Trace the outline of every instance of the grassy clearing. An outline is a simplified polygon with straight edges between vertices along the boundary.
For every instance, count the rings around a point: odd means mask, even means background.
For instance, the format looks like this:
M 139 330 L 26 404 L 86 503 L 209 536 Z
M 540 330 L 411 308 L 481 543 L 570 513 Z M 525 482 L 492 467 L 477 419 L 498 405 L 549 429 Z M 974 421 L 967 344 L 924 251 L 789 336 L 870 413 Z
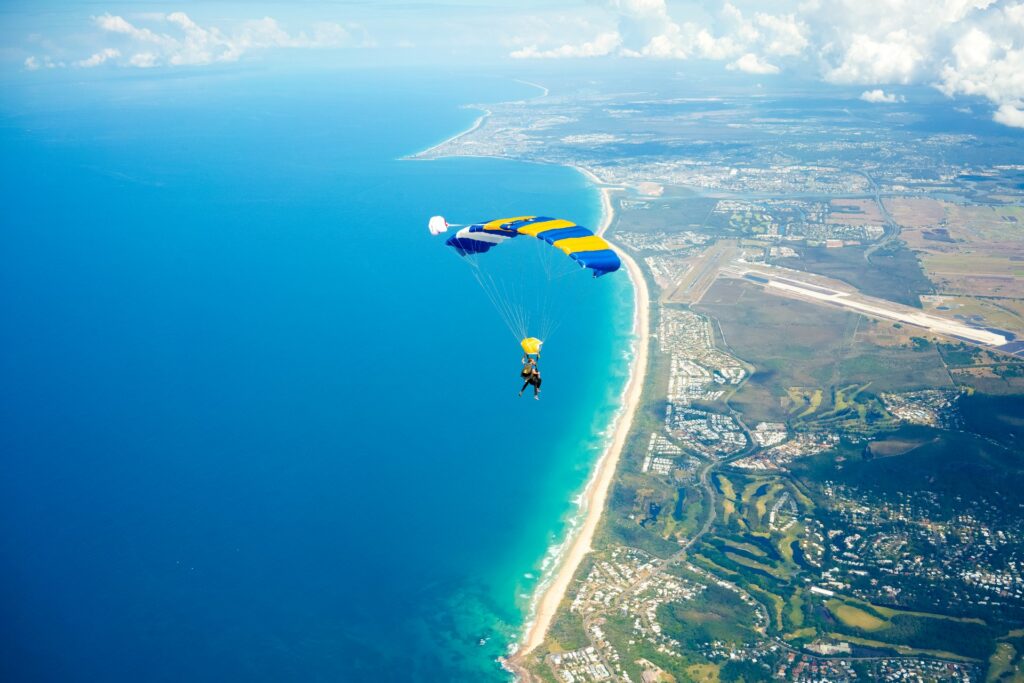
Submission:
M 875 648 L 889 649 L 904 655 L 921 655 L 964 662 L 978 662 L 979 660 L 954 653 L 940 650 L 920 649 L 902 645 L 898 645 L 882 641 L 862 638 L 839 633 L 827 633 L 829 638 Z
M 991 683 L 1002 682 L 1020 683 L 1024 681 L 1024 675 L 1019 666 L 1017 651 L 1011 643 L 1001 642 L 996 645 L 995 650 L 989 660 L 989 666 L 986 681 Z
M 839 600 L 828 600 L 825 604 L 829 611 L 841 622 L 847 626 L 870 632 L 879 631 L 889 627 L 889 623 L 885 620 L 881 619 L 863 610 Z
M 694 563 L 712 572 L 720 572 L 730 577 L 735 577 L 740 574 L 736 571 L 719 565 L 703 555 L 698 553 L 693 555 L 693 559 Z
M 715 479 L 722 494 L 722 525 L 727 526 L 730 520 L 736 513 L 736 508 L 735 504 L 736 498 L 736 494 L 732 482 L 726 477 L 716 473 Z
M 979 660 L 988 658 L 992 652 L 994 632 L 982 619 L 970 618 L 948 617 L 920 612 L 910 612 L 877 607 L 869 603 L 851 598 L 830 599 L 824 603 L 829 611 L 838 621 L 837 630 L 850 632 L 859 637 L 881 637 L 892 646 L 955 652 L 964 657 Z
M 888 457 L 902 455 L 911 451 L 928 442 L 928 439 L 881 439 L 870 442 L 869 447 L 871 454 L 878 457 Z
M 817 630 L 813 627 L 806 627 L 783 635 L 782 638 L 787 641 L 791 641 L 800 638 L 811 638 L 817 634 Z
M 946 615 L 915 611 L 896 610 L 896 609 L 876 605 L 866 602 L 848 598 L 848 602 L 854 602 L 863 605 L 880 614 L 888 619 L 898 616 L 906 616 L 945 620 L 963 623 L 970 623 L 984 625 L 986 623 L 983 619 L 968 617 L 957 617 Z
M 794 523 L 784 534 L 777 539 L 776 544 L 779 554 L 787 565 L 792 566 L 796 570 L 796 562 L 793 555 L 793 542 L 799 539 L 803 533 L 805 527 L 800 523 Z
M 797 590 L 789 597 L 789 619 L 792 625 L 797 628 L 803 625 L 804 621 L 804 615 L 803 610 L 804 602 L 801 590 Z
M 813 422 L 834 408 L 830 396 L 835 389 L 843 389 L 842 400 L 855 405 L 847 405 L 843 420 L 860 420 L 862 411 L 872 421 L 882 418 L 874 401 L 869 400 L 868 392 L 901 391 L 950 384 L 945 366 L 934 347 L 921 351 L 899 346 L 882 346 L 857 333 L 865 319 L 856 314 L 770 294 L 753 285 L 742 284 L 744 306 L 698 305 L 697 311 L 716 317 L 735 354 L 755 366 L 756 371 L 729 401 L 751 424 L 763 420 Z M 870 384 L 867 392 L 856 391 Z M 856 266 L 863 269 L 863 259 Z
M 736 564 L 752 569 L 763 572 L 773 577 L 783 580 L 787 579 L 789 575 L 775 567 L 757 562 L 746 557 L 738 554 L 726 551 L 723 555 Z
M 784 489 L 783 483 L 776 483 L 771 485 L 767 491 L 762 495 L 758 496 L 755 505 L 755 509 L 760 527 L 767 513 L 768 502 L 774 499 L 779 492 Z
M 719 674 L 720 670 L 718 665 L 712 664 L 695 664 L 684 669 L 690 680 L 700 683 L 718 683 L 720 680 Z
M 806 495 L 802 492 L 798 486 L 790 486 L 790 492 L 796 499 L 799 507 L 804 511 L 813 510 L 815 506 L 813 501 Z
M 740 513 L 745 520 L 748 529 L 759 529 L 761 526 L 761 514 L 758 514 L 757 502 L 760 497 L 757 493 L 761 488 L 767 486 L 766 481 L 759 479 L 754 479 L 744 486 L 739 503 L 740 509 Z
M 752 544 L 747 543 L 726 538 L 722 538 L 723 543 L 728 546 L 743 551 L 761 558 L 766 558 L 767 554 L 764 550 Z
M 801 419 L 813 414 L 818 410 L 821 404 L 823 396 L 823 392 L 821 388 L 798 387 L 788 387 L 787 392 L 788 399 L 791 403 L 790 414 L 797 413 L 796 418 Z

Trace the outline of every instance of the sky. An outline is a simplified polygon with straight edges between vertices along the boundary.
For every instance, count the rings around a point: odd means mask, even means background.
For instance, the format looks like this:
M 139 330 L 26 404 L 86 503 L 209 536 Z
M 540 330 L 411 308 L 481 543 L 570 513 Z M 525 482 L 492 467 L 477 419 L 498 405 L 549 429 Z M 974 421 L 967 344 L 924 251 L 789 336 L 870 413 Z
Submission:
M 349 65 L 567 63 L 641 60 L 666 64 L 695 63 L 761 79 L 797 77 L 827 84 L 863 87 L 862 100 L 883 105 L 902 101 L 906 86 L 928 86 L 952 99 L 984 103 L 997 123 L 1024 128 L 1024 0 L 795 0 L 711 2 L 707 1 L 625 0 L 433 2 L 417 0 L 286 2 L 111 1 L 17 0 L 0 8 L 0 66 L 27 72 L 96 69 L 197 69 L 259 61 L 309 58 Z

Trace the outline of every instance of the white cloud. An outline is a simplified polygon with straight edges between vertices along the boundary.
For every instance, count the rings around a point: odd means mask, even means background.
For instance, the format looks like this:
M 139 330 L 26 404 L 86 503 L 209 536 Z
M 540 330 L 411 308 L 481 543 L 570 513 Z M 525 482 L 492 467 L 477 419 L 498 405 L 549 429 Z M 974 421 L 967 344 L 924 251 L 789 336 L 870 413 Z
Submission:
M 1024 3 L 1015 0 L 835 0 L 816 3 L 805 18 L 815 29 L 812 43 L 816 45 L 823 76 L 831 82 L 873 85 L 922 83 L 932 85 L 948 96 L 971 95 L 986 98 L 999 109 L 993 119 L 1008 125 L 1014 118 L 1014 112 L 1024 107 Z
M 622 39 L 622 55 L 632 57 L 670 58 L 687 59 L 692 51 L 691 41 L 686 30 L 671 17 L 664 0 L 611 0 L 609 4 L 616 12 L 617 31 Z
M 704 26 L 690 21 L 680 22 L 673 18 L 665 0 L 606 0 L 605 7 L 614 15 L 615 27 L 587 40 L 571 42 L 544 48 L 533 42 L 519 47 L 509 54 L 514 57 L 553 58 L 572 56 L 580 57 L 614 55 L 637 58 L 680 59 L 698 58 L 718 61 L 737 60 L 747 53 L 763 53 L 781 57 L 801 54 L 810 43 L 805 34 L 809 28 L 793 14 L 779 15 L 756 13 L 752 19 L 745 18 L 741 10 L 728 2 L 719 8 L 712 24 Z
M 671 59 L 702 59 L 722 62 L 728 69 L 757 74 L 774 74 L 796 69 L 814 73 L 830 83 L 868 86 L 861 96 L 866 101 L 880 103 L 905 101 L 881 86 L 929 83 L 951 97 L 966 95 L 986 97 L 997 109 L 994 119 L 1010 126 L 1024 109 L 1024 3 L 1020 0 L 786 0 L 770 3 L 743 2 L 744 10 L 728 1 L 721 5 L 711 0 L 694 0 L 674 16 L 666 0 L 592 0 L 588 10 L 603 11 L 608 24 L 581 40 L 534 39 L 528 45 L 521 39 L 513 49 L 512 56 L 542 58 L 602 56 Z
M 54 61 L 50 56 L 45 56 L 41 59 L 33 55 L 26 58 L 23 63 L 26 70 L 31 71 L 36 71 L 42 68 L 52 69 L 66 66 L 65 63 L 61 61 Z
M 894 93 L 887 93 L 881 89 L 873 89 L 862 93 L 859 98 L 865 102 L 874 103 L 884 103 L 889 104 L 906 101 L 903 96 L 898 96 Z
M 1024 109 L 1019 108 L 1009 104 L 1005 104 L 1000 106 L 992 118 L 997 122 L 1011 127 L 1024 128 Z
M 984 68 L 990 61 L 996 48 L 992 39 L 984 32 L 974 27 L 956 43 L 953 49 L 953 54 L 959 67 L 963 69 L 975 69 Z
M 954 23 L 960 21 L 973 11 L 986 9 L 995 3 L 997 0 L 945 0 L 941 10 L 940 16 L 945 23 Z
M 1024 27 L 1024 3 L 1022 3 L 1017 5 L 1004 8 L 1004 15 L 1009 23 Z
M 1001 123 L 1015 120 L 1015 112 L 1024 111 L 1024 0 L 588 0 L 530 12 L 493 9 L 479 17 L 450 16 L 413 36 L 391 35 L 386 44 L 405 47 L 413 37 L 419 50 L 444 47 L 454 54 L 453 42 L 468 50 L 485 46 L 519 59 L 616 58 L 713 61 L 728 69 L 760 75 L 797 72 L 839 84 L 856 85 L 868 95 L 879 89 L 888 98 L 892 85 L 929 84 L 951 97 L 973 96 L 987 98 Z M 233 62 L 263 50 L 373 46 L 362 26 L 327 22 L 308 25 L 301 31 L 284 26 L 271 17 L 231 22 L 200 22 L 181 11 L 166 13 L 105 14 L 93 18 L 93 36 L 75 36 L 75 43 L 92 49 L 69 57 L 67 48 L 36 40 L 23 64 L 26 71 L 71 66 L 169 67 Z
M 129 64 L 134 67 L 141 68 L 151 68 L 157 66 L 158 61 L 156 55 L 150 52 L 140 52 L 140 53 L 133 54 L 129 60 Z
M 242 22 L 231 29 L 200 25 L 182 11 L 165 14 L 145 13 L 136 19 L 149 25 L 134 24 L 121 16 L 107 14 L 93 17 L 93 23 L 101 32 L 101 38 L 109 44 L 88 57 L 71 62 L 76 66 L 88 68 L 110 63 L 131 67 L 148 68 L 159 66 L 193 66 L 236 61 L 248 52 L 276 48 L 333 48 L 368 43 L 367 39 L 356 41 L 348 27 L 336 23 L 324 22 L 313 24 L 311 33 L 303 32 L 291 34 L 270 17 Z M 25 69 L 34 70 L 43 66 L 64 66 L 47 58 L 42 62 L 31 56 L 25 63 Z M 123 60 L 124 53 L 131 55 Z
M 597 57 L 609 55 L 621 45 L 621 37 L 615 31 L 598 35 L 594 40 L 577 45 L 566 44 L 556 48 L 545 50 L 540 50 L 535 46 L 530 46 L 511 52 L 510 56 L 517 59 L 532 58 L 561 58 L 584 57 Z
M 738 41 L 729 36 L 714 37 L 707 29 L 703 29 L 698 32 L 694 42 L 696 52 L 702 57 L 714 60 L 723 60 L 731 58 L 742 51 L 743 47 Z
M 810 44 L 806 34 L 809 29 L 805 23 L 796 19 L 794 15 L 776 16 L 763 13 L 757 13 L 754 20 L 768 35 L 764 49 L 766 53 L 778 56 L 793 56 L 801 54 Z
M 85 59 L 74 62 L 75 66 L 86 68 L 96 67 L 111 59 L 117 58 L 121 54 L 118 49 L 108 48 L 96 53 Z
M 686 46 L 678 34 L 662 34 L 654 36 L 638 51 L 627 51 L 625 56 L 636 57 L 649 57 L 667 59 L 673 58 L 680 59 L 687 59 L 690 55 L 690 48 Z
M 988 28 L 992 34 L 978 28 L 969 29 L 953 46 L 951 57 L 944 60 L 936 87 L 946 95 L 952 97 L 959 94 L 981 96 L 999 106 L 992 119 L 1005 125 L 1019 127 L 1024 106 L 1024 32 L 1014 28 L 1011 22 Z
M 918 40 L 906 30 L 897 30 L 890 33 L 878 40 L 863 34 L 856 35 L 847 49 L 840 65 L 825 74 L 826 80 L 837 83 L 854 83 L 859 84 L 890 83 L 909 84 L 917 74 L 924 57 L 915 44 Z
M 728 64 L 726 68 L 730 70 L 737 70 L 752 74 L 776 74 L 780 72 L 779 67 L 761 60 L 758 56 L 753 53 L 746 53 L 734 62 Z
M 112 33 L 126 35 L 139 42 L 160 43 L 172 40 L 167 36 L 161 36 L 146 28 L 139 28 L 133 25 L 120 16 L 114 16 L 109 13 L 93 18 L 96 25 L 103 30 Z M 157 21 L 162 21 L 167 18 L 161 16 Z

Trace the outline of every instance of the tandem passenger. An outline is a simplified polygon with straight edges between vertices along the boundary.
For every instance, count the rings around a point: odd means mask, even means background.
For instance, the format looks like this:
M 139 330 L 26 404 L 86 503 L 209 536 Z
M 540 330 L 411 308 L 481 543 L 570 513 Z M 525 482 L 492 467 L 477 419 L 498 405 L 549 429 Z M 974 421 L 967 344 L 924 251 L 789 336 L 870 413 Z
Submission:
M 542 380 L 537 361 L 536 359 L 529 355 L 524 355 L 523 360 L 524 365 L 520 375 L 524 379 L 524 383 L 518 395 L 521 396 L 528 386 L 533 386 L 535 400 L 539 400 L 539 396 Z

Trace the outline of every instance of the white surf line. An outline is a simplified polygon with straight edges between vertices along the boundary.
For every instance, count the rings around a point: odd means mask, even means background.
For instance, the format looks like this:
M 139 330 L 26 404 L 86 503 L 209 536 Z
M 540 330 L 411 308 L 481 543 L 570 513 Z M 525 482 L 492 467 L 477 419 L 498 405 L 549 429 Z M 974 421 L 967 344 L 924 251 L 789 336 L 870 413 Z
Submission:
M 481 107 L 470 106 L 469 109 L 477 109 L 483 112 L 468 128 L 450 137 L 439 143 L 419 152 L 409 155 L 404 159 L 416 160 L 425 158 L 430 161 L 429 156 L 437 150 L 463 137 L 471 134 L 480 128 L 483 124 L 486 118 L 492 115 L 492 110 Z
M 541 94 L 531 99 L 540 99 L 548 96 L 550 92 L 548 88 L 540 84 L 522 79 L 515 79 L 515 83 L 516 82 L 540 89 L 542 92 Z

